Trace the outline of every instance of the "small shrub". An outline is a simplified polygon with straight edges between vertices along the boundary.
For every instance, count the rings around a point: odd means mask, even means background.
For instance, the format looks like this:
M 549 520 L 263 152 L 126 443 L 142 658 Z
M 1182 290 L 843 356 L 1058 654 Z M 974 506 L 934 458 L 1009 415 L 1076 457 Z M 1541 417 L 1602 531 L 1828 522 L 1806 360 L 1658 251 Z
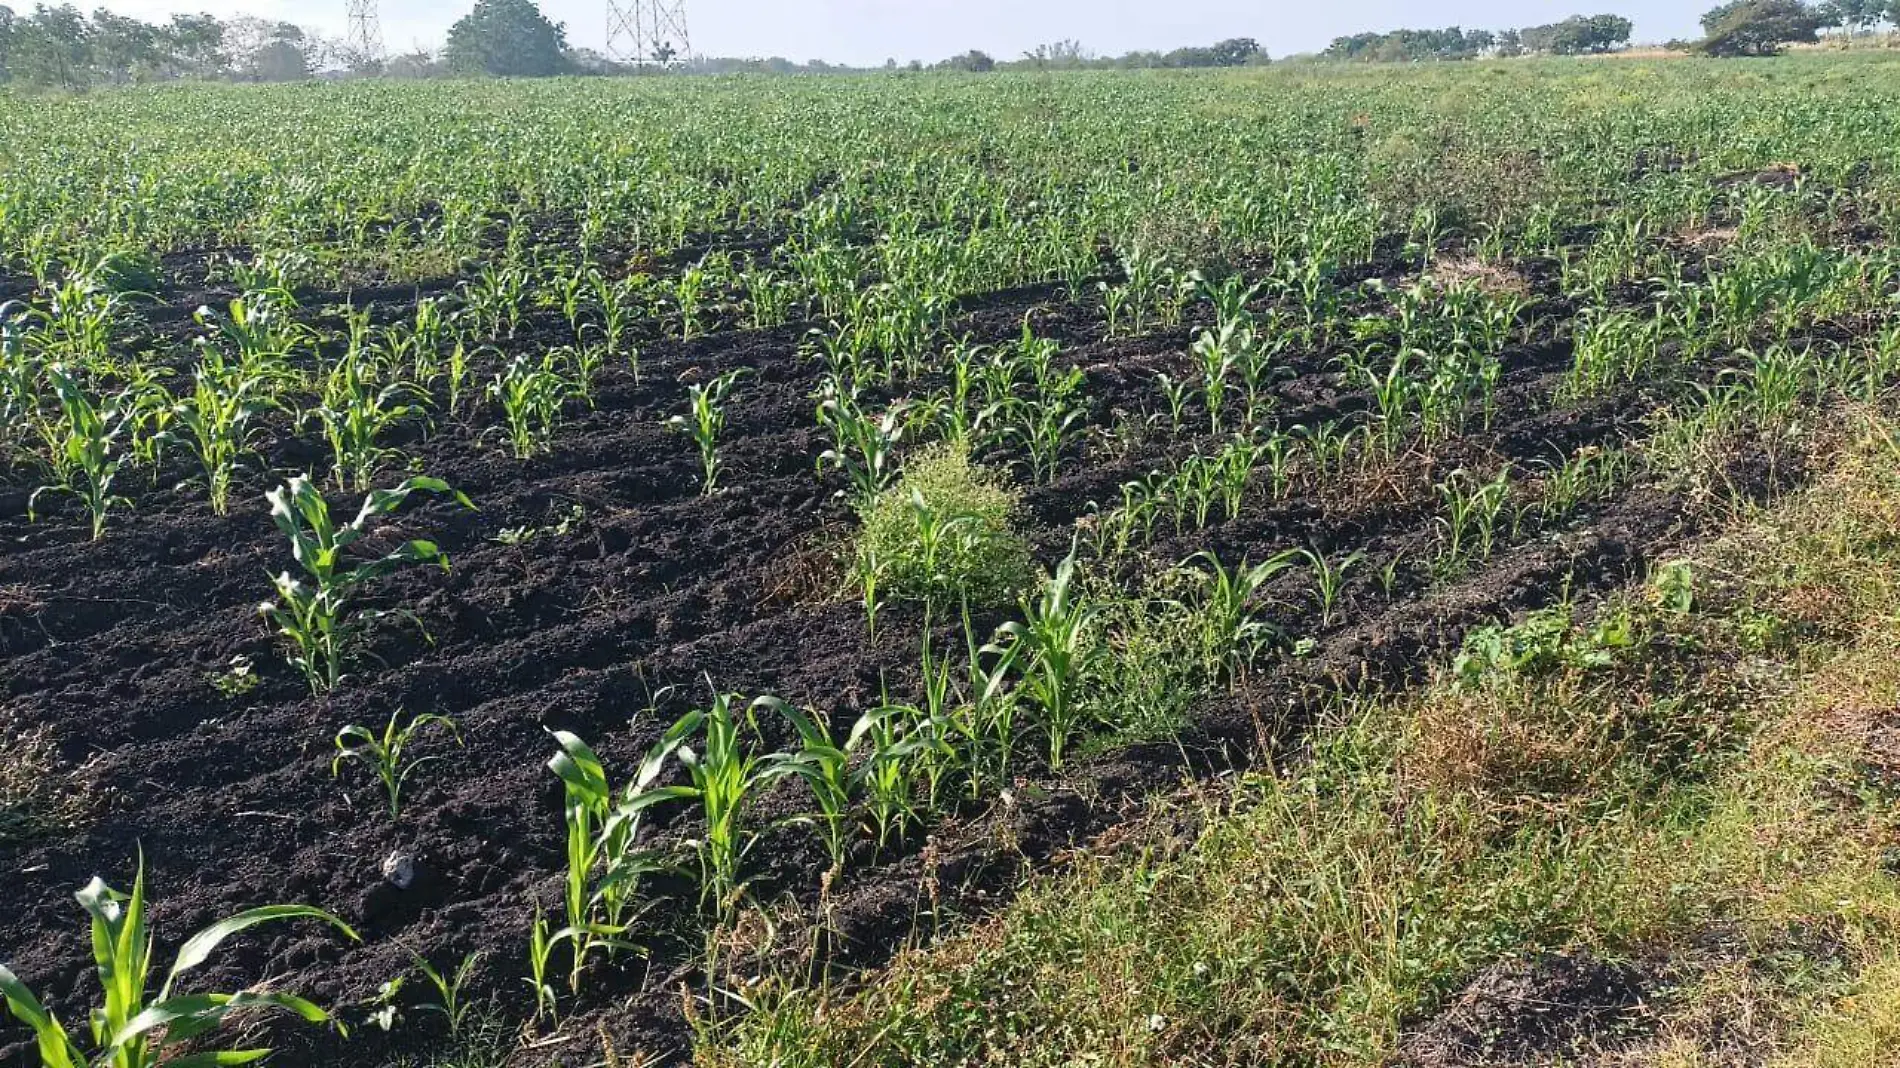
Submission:
M 1027 543 L 1014 526 L 1020 503 L 1016 493 L 954 446 L 940 444 L 920 453 L 906 466 L 897 484 L 876 496 L 863 511 L 863 528 L 857 544 L 858 567 L 874 573 L 879 587 L 897 597 L 953 605 L 966 598 L 971 605 L 986 606 L 1008 603 L 1033 580 L 1033 567 Z

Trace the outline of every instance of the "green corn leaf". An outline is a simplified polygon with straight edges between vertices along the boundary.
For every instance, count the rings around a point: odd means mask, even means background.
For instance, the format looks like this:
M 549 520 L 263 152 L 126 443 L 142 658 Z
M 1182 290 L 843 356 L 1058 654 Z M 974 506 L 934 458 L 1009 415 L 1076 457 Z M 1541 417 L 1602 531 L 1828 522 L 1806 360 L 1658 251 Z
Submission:
M 201 965 L 222 942 L 233 935 L 263 923 L 292 919 L 314 919 L 331 925 L 352 941 L 360 941 L 358 934 L 340 919 L 325 911 L 311 906 L 279 905 L 248 910 L 206 927 L 186 942 L 175 959 L 160 997 L 167 997 L 173 981 L 180 975 Z

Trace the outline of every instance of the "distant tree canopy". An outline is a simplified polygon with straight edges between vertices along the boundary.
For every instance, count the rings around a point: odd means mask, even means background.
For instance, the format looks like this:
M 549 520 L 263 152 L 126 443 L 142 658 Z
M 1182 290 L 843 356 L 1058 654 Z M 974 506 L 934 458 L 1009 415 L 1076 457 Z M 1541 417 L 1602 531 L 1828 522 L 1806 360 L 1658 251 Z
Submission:
M 986 54 L 974 51 L 936 64 L 934 69 L 967 71 L 1077 69 L 1167 69 L 1233 67 L 1267 62 L 1267 56 L 1254 38 L 1232 38 L 1207 46 L 1183 47 L 1166 52 L 1136 51 L 1113 57 L 1100 57 L 1086 50 L 1078 40 L 1064 40 L 1041 46 L 1024 54 L 1020 60 L 1005 62 L 992 61 Z
M 241 17 L 226 23 L 210 15 L 180 15 L 163 24 L 148 23 L 100 8 L 87 17 L 71 4 L 37 7 L 31 15 L 21 16 L 0 5 L 0 81 L 31 87 L 81 91 L 100 85 L 118 85 L 190 78 L 265 81 L 292 80 L 312 76 L 331 46 L 295 25 Z
M 1719 57 L 1776 55 L 1791 43 L 1811 43 L 1817 41 L 1820 28 L 1840 24 L 1838 11 L 1812 7 L 1798 0 L 1733 0 L 1707 12 L 1702 19 L 1706 37 L 1694 47 L 1702 54 Z
M 996 69 L 996 62 L 989 54 L 980 50 L 973 49 L 968 52 L 951 58 L 938 65 L 944 69 L 976 73 L 987 73 Z
M 1464 60 L 1490 54 L 1513 56 L 1535 53 L 1565 55 L 1597 54 L 1612 51 L 1627 44 L 1634 27 L 1629 19 L 1611 14 L 1575 16 L 1558 23 L 1499 31 L 1467 30 L 1455 26 L 1442 29 L 1403 29 L 1382 33 L 1365 33 L 1337 38 L 1321 55 L 1329 59 L 1366 62 L 1403 62 Z
M 444 57 L 448 68 L 455 73 L 521 77 L 545 77 L 561 73 L 568 68 L 564 26 L 549 21 L 532 0 L 477 0 L 472 11 L 450 27 Z
M 1871 29 L 1885 22 L 1900 24 L 1900 0 L 1830 0 L 1815 7 L 1816 13 L 1825 20 L 1823 25 L 1841 27 L 1852 33 Z

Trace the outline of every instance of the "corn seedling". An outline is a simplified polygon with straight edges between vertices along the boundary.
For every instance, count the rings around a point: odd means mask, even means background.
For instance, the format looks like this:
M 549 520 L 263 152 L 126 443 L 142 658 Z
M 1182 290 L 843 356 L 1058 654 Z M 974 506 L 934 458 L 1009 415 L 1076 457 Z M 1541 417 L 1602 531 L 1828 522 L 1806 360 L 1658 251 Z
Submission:
M 789 773 L 804 782 L 811 794 L 816 811 L 802 819 L 815 827 L 824 843 L 834 871 L 842 869 L 849 840 L 849 821 L 855 789 L 850 767 L 850 754 L 860 736 L 855 730 L 843 745 L 837 744 L 826 724 L 786 704 L 782 709 L 798 734 L 801 748 L 789 755 L 785 765 Z
M 1038 598 L 1021 600 L 1023 620 L 1006 623 L 998 628 L 996 639 L 983 653 L 1010 656 L 1022 669 L 1021 685 L 1039 711 L 1048 740 L 1050 767 L 1060 769 L 1067 742 L 1077 733 L 1079 704 L 1077 690 L 1094 648 L 1090 626 L 1100 610 L 1079 600 L 1074 589 L 1076 558 L 1072 552 L 1058 567 Z
M 96 877 L 75 896 L 90 919 L 93 957 L 104 1001 L 90 1013 L 90 1055 L 11 970 L 0 966 L 0 993 L 14 1016 L 33 1031 L 41 1068 L 156 1068 L 163 1063 L 176 1066 L 249 1064 L 269 1056 L 271 1050 L 258 1048 L 172 1055 L 173 1049 L 203 1039 L 232 1015 L 254 1009 L 286 1011 L 310 1023 L 324 1023 L 330 1017 L 313 1003 L 290 993 L 255 990 L 236 993 L 188 994 L 173 992 L 180 978 L 202 965 L 227 938 L 262 924 L 308 918 L 326 923 L 355 942 L 358 935 L 338 918 L 314 907 L 281 905 L 250 909 L 202 929 L 183 944 L 154 996 L 151 992 L 153 950 L 148 925 L 143 856 L 130 894 L 116 891 Z
M 1443 534 L 1439 566 L 1447 572 L 1459 570 L 1474 558 L 1481 561 L 1490 558 L 1495 538 L 1496 525 L 1509 495 L 1510 475 L 1507 468 L 1489 483 L 1478 483 L 1466 470 L 1455 471 L 1436 489 L 1447 512 L 1437 520 Z
M 329 504 L 306 476 L 296 476 L 287 484 L 267 494 L 274 522 L 291 544 L 293 557 L 304 573 L 301 579 L 284 570 L 273 580 L 278 599 L 259 608 L 290 646 L 289 662 L 305 676 L 314 694 L 335 689 L 343 677 L 343 668 L 370 626 L 389 615 L 414 615 L 402 611 L 360 609 L 353 603 L 365 585 L 408 564 L 432 563 L 447 568 L 449 562 L 433 542 L 418 539 L 406 542 L 378 558 L 350 562 L 343 553 L 368 534 L 372 520 L 395 511 L 416 493 L 448 494 L 468 509 L 474 505 L 439 479 L 414 477 L 394 488 L 369 492 L 354 520 L 339 526 L 331 517 Z
M 538 999 L 544 986 L 547 958 L 554 946 L 567 942 L 572 948 L 569 988 L 578 994 L 586 961 L 596 952 L 638 951 L 639 947 L 626 937 L 631 922 L 645 909 L 639 890 L 646 876 L 666 870 L 663 854 L 638 844 L 643 817 L 650 807 L 691 796 L 684 788 L 656 786 L 667 760 L 678 751 L 697 724 L 684 719 L 670 728 L 646 755 L 628 786 L 618 797 L 610 787 L 602 762 L 580 738 L 568 732 L 552 732 L 560 750 L 547 764 L 564 786 L 567 869 L 563 897 L 566 925 L 550 936 L 540 918 L 531 934 L 531 961 L 535 966 Z
M 888 486 L 894 474 L 894 452 L 904 433 L 902 420 L 908 405 L 895 404 L 881 417 L 873 418 L 860 409 L 855 398 L 834 390 L 817 409 L 818 423 L 832 432 L 836 445 L 819 456 L 817 465 L 820 472 L 832 466 L 844 473 L 859 504 L 868 503 Z
M 553 951 L 567 939 L 556 937 L 550 929 L 543 911 L 537 903 L 534 920 L 530 927 L 528 958 L 531 973 L 522 980 L 529 985 L 535 997 L 535 1010 L 532 1022 L 538 1022 L 544 1015 L 558 1023 L 558 1008 L 554 988 L 548 980 Z
M 1293 566 L 1298 551 L 1285 551 L 1255 566 L 1244 561 L 1236 568 L 1226 568 L 1212 552 L 1200 552 L 1180 565 L 1204 576 L 1199 602 L 1193 606 L 1203 632 L 1207 672 L 1211 678 L 1226 679 L 1253 663 L 1266 646 L 1279 639 L 1278 629 L 1255 619 L 1254 600 L 1260 588 L 1278 574 Z
M 545 450 L 561 417 L 561 410 L 572 391 L 571 383 L 554 366 L 549 356 L 535 360 L 521 353 L 510 360 L 489 385 L 488 392 L 501 405 L 510 447 L 516 459 L 525 460 Z
M 379 386 L 369 378 L 365 360 L 355 351 L 338 363 L 325 380 L 321 404 L 305 413 L 305 419 L 317 423 L 332 452 L 336 489 L 364 491 L 377 468 L 394 451 L 381 447 L 378 440 L 400 421 L 421 411 L 422 391 L 411 384 L 398 382 Z
M 464 988 L 482 956 L 479 951 L 466 954 L 453 972 L 445 973 L 431 964 L 427 960 L 411 951 L 416 971 L 421 974 L 435 992 L 437 1000 L 419 1005 L 421 1011 L 437 1013 L 443 1017 L 452 1038 L 459 1038 L 472 1007 L 463 997 Z
M 380 734 L 360 725 L 350 725 L 340 729 L 335 738 L 336 753 L 332 765 L 333 778 L 339 776 L 344 761 L 362 763 L 376 775 L 384 790 L 391 820 L 398 819 L 400 812 L 402 790 L 410 777 L 422 768 L 445 758 L 437 756 L 413 760 L 405 760 L 405 751 L 419 732 L 432 725 L 444 727 L 461 744 L 460 734 L 452 720 L 440 714 L 420 714 L 403 723 L 399 711 L 393 713 Z
M 717 450 L 719 437 L 726 424 L 725 402 L 737 381 L 746 373 L 742 368 L 718 376 L 705 384 L 693 384 L 688 387 L 689 414 L 672 416 L 665 424 L 669 430 L 688 435 L 699 448 L 702 472 L 702 494 L 709 496 L 715 492 L 720 468 Z
M 1165 373 L 1156 373 L 1156 382 L 1168 409 L 1171 431 L 1178 436 L 1184 426 L 1186 408 L 1196 395 L 1193 383 L 1185 379 L 1178 381 Z
M 171 423 L 179 429 L 166 431 L 162 436 L 183 444 L 198 462 L 207 487 L 213 513 L 221 515 L 227 514 L 230 489 L 239 461 L 250 451 L 255 419 L 280 405 L 268 396 L 268 380 L 227 364 L 212 349 L 193 377 L 193 391 L 171 407 Z
M 1321 613 L 1322 628 L 1329 628 L 1333 625 L 1348 572 L 1365 560 L 1365 552 L 1355 551 L 1335 564 L 1317 550 L 1299 549 L 1294 554 L 1305 559 L 1311 569 L 1315 585 L 1315 594 Z
M 36 504 L 46 493 L 64 493 L 78 498 L 88 511 L 94 541 L 102 537 L 108 512 L 113 506 L 131 503 L 112 491 L 125 458 L 126 447 L 142 421 L 142 414 L 128 390 L 101 408 L 92 402 L 64 366 L 50 365 L 45 369 L 59 403 L 60 419 L 47 422 L 42 432 L 48 440 L 55 481 L 38 487 L 27 500 L 29 517 L 36 517 Z
M 687 738 L 703 729 L 701 750 L 682 744 L 677 753 L 690 774 L 691 786 L 677 788 L 680 796 L 698 802 L 702 815 L 701 836 L 697 842 L 702 874 L 702 903 L 710 899 L 721 912 L 731 907 L 740 888 L 741 865 L 757 835 L 745 822 L 745 809 L 756 791 L 795 771 L 789 759 L 782 754 L 759 755 L 743 744 L 731 704 L 739 697 L 716 693 L 708 710 L 689 713 L 676 728 Z M 788 706 L 774 697 L 758 697 L 748 708 L 748 721 L 763 708 L 784 715 Z

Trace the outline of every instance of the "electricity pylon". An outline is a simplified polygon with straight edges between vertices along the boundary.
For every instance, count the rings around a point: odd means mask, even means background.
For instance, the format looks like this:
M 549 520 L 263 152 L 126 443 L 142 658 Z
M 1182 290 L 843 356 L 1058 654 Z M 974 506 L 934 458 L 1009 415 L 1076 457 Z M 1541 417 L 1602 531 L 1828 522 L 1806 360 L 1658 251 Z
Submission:
M 346 49 L 352 61 L 361 64 L 378 64 L 385 58 L 378 9 L 378 0 L 348 0 L 348 28 L 345 44 Z
M 607 0 L 607 54 L 614 61 L 640 66 L 668 66 L 687 59 L 691 51 L 684 0 Z

